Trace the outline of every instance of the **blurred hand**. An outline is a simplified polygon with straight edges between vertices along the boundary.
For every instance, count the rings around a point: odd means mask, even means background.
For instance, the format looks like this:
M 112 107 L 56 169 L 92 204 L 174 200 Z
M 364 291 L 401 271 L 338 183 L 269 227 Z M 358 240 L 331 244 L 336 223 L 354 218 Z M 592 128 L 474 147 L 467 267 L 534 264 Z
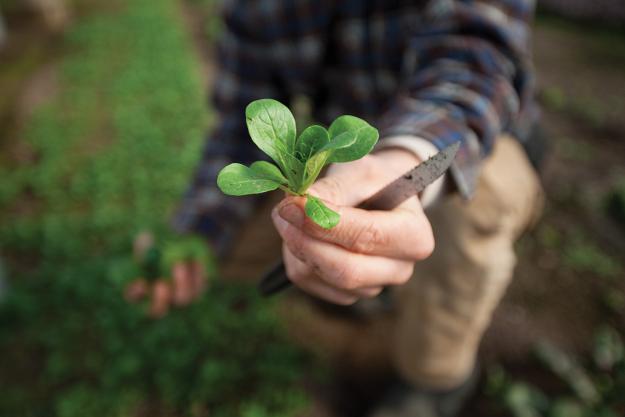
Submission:
M 143 300 L 147 297 L 150 301 L 149 315 L 154 318 L 159 318 L 165 316 L 169 311 L 172 306 L 182 307 L 188 305 L 199 298 L 205 290 L 207 279 L 204 269 L 199 262 L 178 262 L 172 267 L 171 278 L 160 278 L 151 283 L 142 278 L 134 280 L 128 284 L 125 290 L 125 297 L 127 301 L 135 303 Z
M 127 301 L 135 303 L 147 298 L 150 300 L 149 315 L 154 318 L 164 317 L 172 306 L 182 307 L 188 305 L 200 297 L 206 288 L 207 278 L 205 269 L 201 261 L 181 261 L 173 264 L 170 274 L 170 278 L 161 278 L 149 281 L 143 278 L 138 278 L 130 282 L 125 289 L 125 297 Z M 133 252 L 136 263 L 146 265 L 146 259 L 151 255 L 150 250 L 155 247 L 154 237 L 148 232 L 143 232 L 138 234 L 133 243 Z M 160 262 L 159 254 L 157 257 L 152 259 L 152 263 L 147 262 L 151 266 L 147 268 L 153 271 L 155 264 Z
M 420 162 L 412 153 L 397 148 L 366 156 L 361 160 L 331 166 L 326 177 L 316 182 L 309 190 L 311 194 L 319 197 L 341 216 L 339 224 L 330 230 L 323 229 L 307 218 L 304 212 L 305 198 L 289 196 L 274 208 L 272 215 L 273 222 L 283 240 L 283 256 L 287 273 L 291 281 L 302 290 L 330 302 L 347 306 L 362 298 L 376 297 L 384 286 L 404 284 L 412 275 L 414 263 L 428 257 L 434 249 L 434 240 L 430 224 L 424 213 L 417 197 L 411 198 L 392 211 L 370 211 L 354 208 L 390 182 Z

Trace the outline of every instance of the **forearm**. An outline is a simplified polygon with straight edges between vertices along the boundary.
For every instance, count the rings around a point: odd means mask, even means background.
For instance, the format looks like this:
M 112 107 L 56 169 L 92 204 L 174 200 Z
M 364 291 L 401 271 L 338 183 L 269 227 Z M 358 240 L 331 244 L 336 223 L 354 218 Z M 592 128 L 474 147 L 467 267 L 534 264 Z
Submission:
M 513 128 L 531 101 L 532 91 L 532 73 L 530 69 L 528 23 L 533 11 L 532 1 L 511 1 L 487 2 L 444 2 L 446 7 L 439 7 L 443 2 L 433 1 L 427 20 L 412 39 L 406 55 L 407 72 L 402 90 L 388 112 L 381 119 L 381 144 L 387 138 L 407 135 L 431 142 L 438 150 L 458 141 L 463 144 L 450 173 L 457 188 L 465 198 L 472 194 L 482 161 L 490 152 L 498 135 Z

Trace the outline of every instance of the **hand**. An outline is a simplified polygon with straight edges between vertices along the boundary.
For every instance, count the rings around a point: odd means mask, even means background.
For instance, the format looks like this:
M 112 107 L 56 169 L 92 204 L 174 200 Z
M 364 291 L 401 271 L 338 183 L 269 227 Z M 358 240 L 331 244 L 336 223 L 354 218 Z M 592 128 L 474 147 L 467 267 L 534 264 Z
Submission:
M 160 278 L 151 283 L 142 278 L 136 279 L 129 283 L 125 290 L 125 297 L 127 301 L 135 303 L 140 301 L 146 298 L 150 299 L 149 315 L 154 318 L 160 318 L 166 315 L 169 311 L 172 305 L 182 307 L 190 304 L 201 296 L 206 287 L 206 282 L 207 278 L 203 268 L 198 262 L 193 262 L 183 263 L 181 262 L 174 265 L 171 273 L 172 279 Z
M 354 208 L 390 182 L 420 162 L 412 153 L 397 148 L 366 156 L 361 160 L 331 166 L 326 177 L 318 181 L 309 189 L 310 193 L 324 200 L 331 209 L 339 213 L 341 217 L 338 225 L 328 230 L 321 228 L 304 215 L 305 197 L 288 197 L 275 207 L 272 213 L 273 222 L 283 240 L 283 256 L 288 277 L 296 286 L 313 295 L 336 304 L 349 305 L 361 298 L 369 298 L 377 296 L 385 286 L 403 284 L 412 276 L 414 263 L 428 257 L 434 249 L 434 240 L 430 224 L 416 196 L 406 201 L 392 211 L 370 211 Z
M 143 278 L 138 278 L 130 282 L 125 289 L 125 299 L 130 302 L 138 302 L 146 298 L 150 299 L 149 315 L 154 318 L 160 318 L 167 314 L 172 305 L 181 307 L 188 305 L 200 297 L 206 287 L 207 280 L 206 269 L 200 260 L 177 261 L 172 265 L 170 274 L 171 278 L 159 278 L 151 282 Z M 138 235 L 133 243 L 133 249 L 135 260 L 153 272 L 160 259 L 160 254 L 155 258 L 150 258 L 151 250 L 154 246 L 154 238 L 149 232 L 143 232 Z

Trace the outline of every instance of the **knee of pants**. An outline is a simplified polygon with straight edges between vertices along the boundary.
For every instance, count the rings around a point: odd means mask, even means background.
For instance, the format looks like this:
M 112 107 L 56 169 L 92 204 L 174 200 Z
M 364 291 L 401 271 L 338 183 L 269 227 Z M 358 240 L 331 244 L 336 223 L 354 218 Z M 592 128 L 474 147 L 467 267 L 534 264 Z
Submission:
M 510 139 L 503 139 L 491 158 L 486 162 L 474 199 L 466 204 L 456 196 L 439 205 L 429 214 L 437 243 L 434 253 L 427 261 L 416 265 L 414 278 L 399 290 L 400 310 L 394 342 L 394 362 L 399 373 L 415 383 L 435 388 L 448 388 L 462 381 L 472 370 L 481 337 L 491 320 L 492 314 L 512 277 L 516 259 L 512 244 L 536 216 L 536 211 L 540 209 L 542 194 L 537 176 L 518 144 Z
M 444 389 L 451 388 L 463 381 L 473 369 L 480 340 L 491 320 L 493 312 L 500 300 L 511 278 L 515 259 L 510 241 L 506 244 L 505 239 L 496 239 L 481 249 L 487 254 L 478 263 L 474 258 L 466 258 L 460 249 L 451 249 L 456 255 L 457 262 L 422 269 L 416 267 L 416 274 L 402 296 L 394 334 L 393 362 L 397 371 L 406 379 L 416 384 L 430 388 Z M 450 259 L 449 253 L 445 258 Z

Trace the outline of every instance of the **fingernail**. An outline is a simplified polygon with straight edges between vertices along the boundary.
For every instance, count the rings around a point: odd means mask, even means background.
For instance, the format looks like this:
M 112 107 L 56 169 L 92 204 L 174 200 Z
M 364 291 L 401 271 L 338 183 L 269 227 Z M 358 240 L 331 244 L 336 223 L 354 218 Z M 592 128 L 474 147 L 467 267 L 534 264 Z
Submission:
M 295 204 L 287 204 L 279 209 L 279 213 L 282 218 L 293 225 L 299 227 L 303 224 L 304 220 L 304 215 L 301 209 Z

